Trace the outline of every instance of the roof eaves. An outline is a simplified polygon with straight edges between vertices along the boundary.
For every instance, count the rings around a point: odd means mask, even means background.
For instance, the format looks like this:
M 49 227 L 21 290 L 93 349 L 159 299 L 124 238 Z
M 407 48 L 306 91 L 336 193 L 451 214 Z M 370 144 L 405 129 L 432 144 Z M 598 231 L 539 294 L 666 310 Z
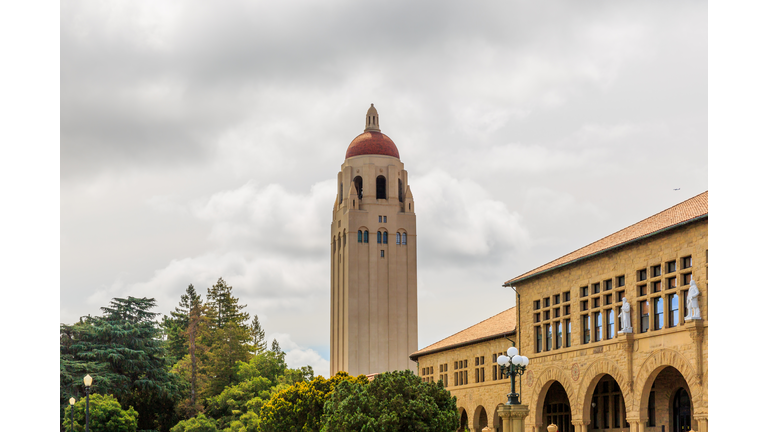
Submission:
M 418 358 L 426 355 L 444 351 L 461 347 L 490 340 L 508 336 L 516 334 L 516 330 L 514 328 L 513 330 L 507 331 L 500 333 L 471 340 L 449 345 L 443 347 L 437 348 L 422 352 L 418 351 L 414 353 L 409 356 L 412 361 L 417 361 Z
M 539 276 L 543 274 L 593 257 L 644 239 L 678 227 L 690 223 L 707 218 L 709 213 L 705 213 L 705 214 L 665 227 L 653 232 L 626 241 L 575 259 L 552 267 L 530 275 L 513 279 L 502 284 L 502 287 L 510 287 L 513 283 L 517 283 Z

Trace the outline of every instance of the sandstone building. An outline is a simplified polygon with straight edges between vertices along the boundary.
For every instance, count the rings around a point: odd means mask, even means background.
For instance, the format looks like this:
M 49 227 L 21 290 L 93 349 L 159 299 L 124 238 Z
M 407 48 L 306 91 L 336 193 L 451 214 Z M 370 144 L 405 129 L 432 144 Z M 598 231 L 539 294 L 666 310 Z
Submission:
M 349 144 L 337 181 L 338 194 L 334 203 L 331 232 L 331 375 L 343 370 L 353 375 L 378 373 L 395 370 L 416 369 L 407 356 L 417 349 L 416 222 L 413 197 L 408 182 L 408 174 L 400 160 L 399 152 L 394 142 L 380 131 L 378 114 L 372 103 L 366 115 L 366 129 Z
M 555 260 L 505 282 L 503 286 L 516 289 L 519 305 L 410 355 L 424 381 L 442 381 L 457 399 L 463 427 L 478 432 L 486 425 L 499 431 L 498 407 L 504 403 L 511 384 L 500 377 L 494 359 L 515 341 L 520 353 L 530 358 L 530 364 L 516 387 L 530 412 L 525 421 L 525 431 L 540 432 L 553 422 L 562 431 L 611 431 L 652 432 L 707 431 L 708 407 L 708 192 L 703 193 Z M 628 299 L 630 333 L 619 333 L 627 325 L 621 321 L 623 298 Z M 695 284 L 699 292 L 697 309 L 687 302 Z

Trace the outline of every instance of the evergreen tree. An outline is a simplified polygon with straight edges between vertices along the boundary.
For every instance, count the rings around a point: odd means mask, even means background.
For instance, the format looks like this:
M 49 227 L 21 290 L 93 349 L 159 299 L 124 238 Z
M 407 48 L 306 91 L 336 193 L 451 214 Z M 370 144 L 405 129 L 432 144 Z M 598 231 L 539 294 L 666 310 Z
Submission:
M 81 387 L 83 371 L 94 377 L 92 391 L 103 394 L 113 394 L 124 407 L 133 406 L 139 414 L 139 429 L 167 428 L 176 423 L 176 419 L 165 414 L 172 411 L 178 397 L 179 380 L 168 373 L 163 342 L 160 338 L 160 330 L 154 319 L 158 314 L 150 311 L 156 304 L 154 299 L 129 297 L 125 299 L 114 298 L 107 307 L 102 307 L 103 317 L 89 317 L 82 323 L 71 326 L 62 326 L 60 363 L 63 370 L 62 376 L 74 380 L 73 384 Z
M 283 353 L 279 344 L 277 340 L 275 339 L 274 338 L 272 342 L 271 348 L 270 350 L 274 353 L 279 354 Z
M 171 312 L 171 316 L 164 316 L 161 325 L 168 341 L 167 348 L 168 354 L 172 362 L 175 363 L 188 354 L 188 338 L 186 332 L 190 319 L 193 308 L 202 304 L 201 297 L 195 290 L 193 285 L 190 284 L 181 298 L 178 306 Z
M 239 300 L 232 295 L 232 288 L 228 284 L 220 277 L 216 284 L 208 289 L 206 307 L 204 312 L 208 320 L 209 330 L 202 339 L 203 343 L 211 349 L 204 364 L 205 372 L 209 378 L 206 388 L 203 392 L 207 398 L 219 394 L 226 387 L 236 382 L 237 365 L 238 361 L 247 361 L 250 356 L 250 346 L 251 334 L 248 324 L 249 314 L 241 311 L 247 306 L 238 304 Z
M 260 323 L 257 315 L 254 315 L 253 320 L 250 327 L 250 334 L 252 339 L 253 351 L 254 354 L 259 354 L 267 350 L 267 343 L 264 331 Z

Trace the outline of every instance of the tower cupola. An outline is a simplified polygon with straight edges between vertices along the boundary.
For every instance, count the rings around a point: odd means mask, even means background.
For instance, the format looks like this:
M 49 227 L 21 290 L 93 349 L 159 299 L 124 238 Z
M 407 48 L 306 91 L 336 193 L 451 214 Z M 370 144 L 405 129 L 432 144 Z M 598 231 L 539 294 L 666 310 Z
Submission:
M 366 126 L 364 130 L 366 132 L 373 131 L 380 132 L 378 114 L 376 109 L 373 103 L 371 103 L 371 107 L 368 110 L 366 114 Z

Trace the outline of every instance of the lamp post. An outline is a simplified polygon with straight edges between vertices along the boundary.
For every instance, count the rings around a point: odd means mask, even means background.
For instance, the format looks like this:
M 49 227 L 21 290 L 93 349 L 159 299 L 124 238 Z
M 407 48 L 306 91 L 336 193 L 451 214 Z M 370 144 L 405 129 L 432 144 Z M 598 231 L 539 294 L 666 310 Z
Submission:
M 75 398 L 73 397 L 72 396 L 69 400 L 70 405 L 71 409 L 71 431 L 73 432 L 74 430 L 74 414 Z
M 85 432 L 89 432 L 89 397 L 90 389 L 92 382 L 92 378 L 89 374 L 84 377 L 85 390 L 86 398 L 86 425 Z
M 498 357 L 497 362 L 501 369 L 501 373 L 502 377 L 510 377 L 511 383 L 511 391 L 508 395 L 508 401 L 506 405 L 521 405 L 519 394 L 515 392 L 515 378 L 518 374 L 522 377 L 529 362 L 527 357 L 518 355 L 518 350 L 514 347 L 510 347 L 507 351 L 507 355 L 502 355 Z

